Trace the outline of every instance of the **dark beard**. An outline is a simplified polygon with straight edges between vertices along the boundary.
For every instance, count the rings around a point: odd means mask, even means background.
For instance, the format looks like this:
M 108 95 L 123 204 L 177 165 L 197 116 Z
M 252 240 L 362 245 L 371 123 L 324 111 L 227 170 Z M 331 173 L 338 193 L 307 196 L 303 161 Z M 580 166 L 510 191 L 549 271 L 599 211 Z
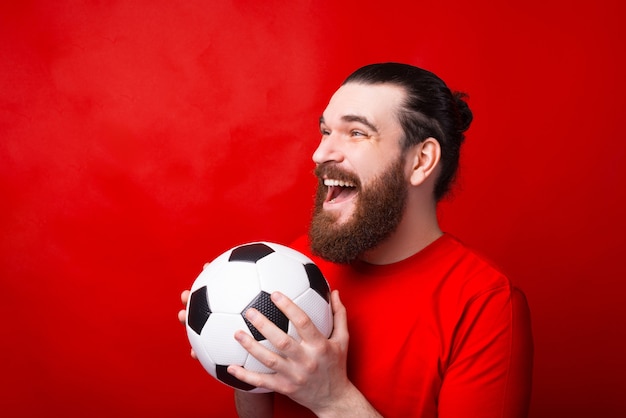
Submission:
M 356 204 L 355 210 L 350 219 L 342 225 L 336 225 L 336 217 L 323 211 L 323 203 L 326 197 L 327 189 L 321 178 L 321 173 L 328 173 L 327 169 L 323 166 L 318 167 L 316 173 L 320 179 L 317 190 L 313 215 L 309 232 L 310 243 L 313 253 L 327 260 L 337 263 L 348 263 L 354 260 L 365 252 L 375 247 L 391 235 L 397 228 L 401 220 L 406 203 L 408 191 L 408 185 L 404 177 L 404 159 L 402 155 L 398 160 L 394 162 L 377 178 L 366 187 L 360 189 Z M 352 179 L 348 172 L 341 175 L 331 175 L 332 178 L 345 179 Z

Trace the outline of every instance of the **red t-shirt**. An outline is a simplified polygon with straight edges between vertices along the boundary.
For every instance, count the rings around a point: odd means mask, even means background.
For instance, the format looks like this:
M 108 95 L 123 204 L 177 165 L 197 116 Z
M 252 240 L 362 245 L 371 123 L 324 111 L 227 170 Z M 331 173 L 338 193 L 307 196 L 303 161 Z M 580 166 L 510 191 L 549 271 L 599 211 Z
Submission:
M 311 256 L 327 278 L 332 289 L 338 289 L 347 310 L 350 341 L 348 356 L 348 377 L 384 417 L 460 417 L 503 418 L 526 416 L 530 394 L 533 351 L 529 312 L 525 297 L 502 273 L 450 235 L 446 234 L 426 248 L 408 259 L 389 265 L 375 265 L 359 262 L 349 265 L 336 265 Z M 275 395 L 275 417 L 303 417 L 310 413 L 283 395 Z M 304 237 L 293 244 L 294 248 L 310 255 L 307 242 Z

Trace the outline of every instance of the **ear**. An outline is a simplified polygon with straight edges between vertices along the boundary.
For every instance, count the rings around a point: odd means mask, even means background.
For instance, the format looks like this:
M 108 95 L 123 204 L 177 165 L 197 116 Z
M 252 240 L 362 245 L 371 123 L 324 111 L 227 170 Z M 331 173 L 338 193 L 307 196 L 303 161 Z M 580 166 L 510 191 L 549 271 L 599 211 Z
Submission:
M 436 139 L 429 137 L 420 143 L 415 145 L 409 153 L 411 165 L 410 182 L 413 186 L 418 186 L 422 184 L 433 175 L 438 165 L 441 158 L 441 147 L 439 143 Z

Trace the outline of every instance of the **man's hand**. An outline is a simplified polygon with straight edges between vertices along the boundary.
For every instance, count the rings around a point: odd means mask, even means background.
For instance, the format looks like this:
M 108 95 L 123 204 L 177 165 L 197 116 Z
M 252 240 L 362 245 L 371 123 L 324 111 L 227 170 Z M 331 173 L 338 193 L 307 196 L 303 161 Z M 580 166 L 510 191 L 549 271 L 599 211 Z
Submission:
M 306 313 L 287 297 L 279 292 L 274 292 L 271 296 L 272 301 L 289 319 L 294 325 L 301 340 L 293 339 L 255 309 L 249 309 L 246 314 L 247 319 L 279 350 L 278 354 L 266 348 L 245 332 L 241 331 L 236 332 L 235 337 L 246 350 L 263 364 L 277 373 L 273 374 L 255 373 L 235 365 L 229 366 L 228 371 L 239 379 L 252 385 L 265 388 L 286 395 L 319 415 L 332 410 L 355 394 L 356 389 L 348 379 L 346 371 L 346 364 L 349 338 L 346 311 L 336 290 L 331 295 L 334 323 L 333 333 L 328 339 L 317 329 Z
M 276 372 L 271 374 L 253 372 L 236 365 L 229 366 L 228 371 L 237 378 L 254 386 L 262 387 L 287 396 L 311 410 L 320 417 L 344 416 L 376 417 L 380 416 L 347 377 L 346 368 L 349 339 L 346 310 L 340 299 L 337 290 L 331 293 L 331 302 L 333 314 L 333 331 L 330 338 L 326 338 L 316 327 L 306 313 L 287 297 L 276 291 L 271 297 L 273 302 L 288 318 L 294 325 L 301 340 L 293 339 L 255 309 L 248 309 L 246 313 L 247 319 L 279 350 L 278 354 L 266 348 L 242 330 L 236 332 L 234 336 L 244 348 L 264 365 Z M 235 391 L 235 399 L 240 416 L 271 416 L 272 394 L 253 394 Z M 190 291 L 186 290 L 181 293 L 181 302 L 186 308 L 190 295 Z M 186 309 L 178 311 L 178 318 L 183 326 L 186 322 Z M 190 357 L 198 359 L 192 348 Z

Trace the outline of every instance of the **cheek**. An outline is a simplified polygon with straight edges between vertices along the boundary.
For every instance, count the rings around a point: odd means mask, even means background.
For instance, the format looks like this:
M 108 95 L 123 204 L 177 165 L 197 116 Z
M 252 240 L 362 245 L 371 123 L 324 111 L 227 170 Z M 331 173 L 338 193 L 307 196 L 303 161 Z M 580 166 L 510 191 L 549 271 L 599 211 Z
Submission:
M 354 162 L 353 167 L 354 167 L 354 171 L 359 177 L 362 186 L 367 186 L 381 177 L 393 162 L 393 160 L 388 156 L 377 154 L 375 155 L 369 155 Z
M 355 153 L 348 161 L 354 173 L 356 173 L 360 179 L 364 184 L 376 177 L 377 174 L 380 170 L 380 168 L 385 166 L 383 155 L 370 153 Z

